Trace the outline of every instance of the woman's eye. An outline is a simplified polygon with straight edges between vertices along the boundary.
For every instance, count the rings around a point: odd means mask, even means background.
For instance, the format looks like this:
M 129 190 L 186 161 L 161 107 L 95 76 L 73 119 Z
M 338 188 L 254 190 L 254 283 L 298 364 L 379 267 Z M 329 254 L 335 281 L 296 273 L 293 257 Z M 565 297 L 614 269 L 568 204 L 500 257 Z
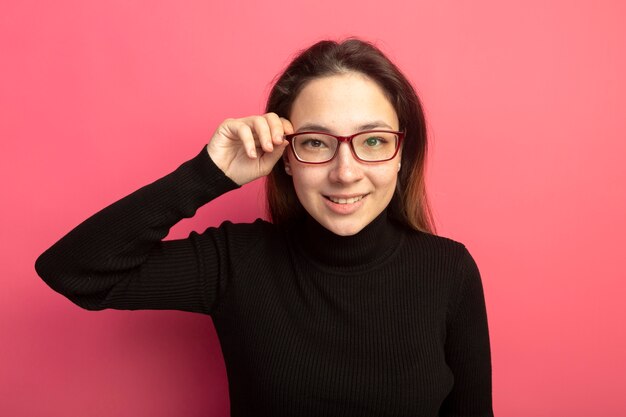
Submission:
M 385 142 L 384 141 L 382 138 L 378 137 L 368 137 L 365 142 L 367 146 L 373 147 L 381 144 Z
M 324 144 L 321 140 L 315 139 L 306 139 L 303 144 L 308 147 L 315 148 L 319 148 L 324 146 Z

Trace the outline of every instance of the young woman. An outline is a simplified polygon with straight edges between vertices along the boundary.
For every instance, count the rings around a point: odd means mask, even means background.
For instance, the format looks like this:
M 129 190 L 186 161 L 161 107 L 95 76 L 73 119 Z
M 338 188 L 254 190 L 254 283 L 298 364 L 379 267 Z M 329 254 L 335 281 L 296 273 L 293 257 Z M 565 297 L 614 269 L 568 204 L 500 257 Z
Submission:
M 85 309 L 174 309 L 210 314 L 215 325 L 228 372 L 232 416 L 492 416 L 490 348 L 481 278 L 474 261 L 462 244 L 434 235 L 424 184 L 426 144 L 425 123 L 420 103 L 408 80 L 377 48 L 356 38 L 341 42 L 321 41 L 300 54 L 279 78 L 271 91 L 265 115 L 225 120 L 199 154 L 168 175 L 126 197 L 89 218 L 40 256 L 35 265 L 39 275 L 54 289 Z M 259 220 L 251 224 L 227 223 L 181 240 L 162 241 L 172 226 L 221 194 L 266 175 L 270 222 Z

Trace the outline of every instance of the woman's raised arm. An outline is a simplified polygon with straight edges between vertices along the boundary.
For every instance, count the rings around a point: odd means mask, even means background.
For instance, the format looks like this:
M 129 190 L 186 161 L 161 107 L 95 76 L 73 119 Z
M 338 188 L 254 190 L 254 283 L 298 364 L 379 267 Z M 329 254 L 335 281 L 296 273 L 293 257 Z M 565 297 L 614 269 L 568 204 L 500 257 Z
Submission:
M 239 119 L 228 119 L 219 126 L 208 146 L 195 157 L 183 164 L 173 172 L 112 204 L 87 219 L 42 254 L 37 260 L 35 266 L 37 272 L 49 286 L 83 308 L 97 310 L 108 308 L 125 309 L 171 309 L 209 313 L 217 300 L 220 276 L 228 255 L 220 241 L 220 229 L 210 229 L 201 234 L 193 232 L 187 239 L 163 241 L 172 226 L 184 218 L 192 217 L 198 208 L 220 195 L 269 172 L 287 146 L 282 139 L 283 124 L 289 129 L 290 125 L 273 114 Z M 267 141 L 269 132 L 277 141 L 280 132 L 280 143 L 272 144 Z M 258 155 L 250 155 L 253 148 Z

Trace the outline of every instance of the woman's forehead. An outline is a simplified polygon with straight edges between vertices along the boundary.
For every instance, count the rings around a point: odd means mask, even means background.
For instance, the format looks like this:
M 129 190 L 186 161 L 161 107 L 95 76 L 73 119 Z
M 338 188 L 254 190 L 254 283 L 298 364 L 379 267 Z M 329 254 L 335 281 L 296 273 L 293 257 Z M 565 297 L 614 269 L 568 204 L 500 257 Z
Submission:
M 377 127 L 398 129 L 398 119 L 395 110 L 382 89 L 377 83 L 363 74 L 351 72 L 347 73 L 317 78 L 308 82 L 295 99 L 291 110 L 290 119 L 295 129 L 300 130 L 306 125 L 313 130 L 335 132 L 347 129 L 351 131 Z

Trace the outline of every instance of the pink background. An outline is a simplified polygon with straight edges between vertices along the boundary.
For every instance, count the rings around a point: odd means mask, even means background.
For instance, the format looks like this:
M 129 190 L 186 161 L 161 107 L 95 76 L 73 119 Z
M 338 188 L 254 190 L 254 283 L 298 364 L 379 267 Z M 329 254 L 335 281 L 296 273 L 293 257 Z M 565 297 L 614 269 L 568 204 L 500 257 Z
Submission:
M 23 0 L 0 3 L 0 177 L 2 181 L 0 331 L 0 416 L 228 416 L 228 390 L 220 348 L 209 317 L 179 312 L 83 311 L 49 289 L 34 273 L 34 258 L 83 219 L 109 203 L 168 172 L 199 152 L 220 120 L 262 112 L 270 81 L 298 50 L 322 38 L 358 35 L 376 42 L 412 79 L 425 103 L 432 142 L 428 179 L 440 233 L 466 243 L 483 273 L 492 340 L 495 412 L 501 417 L 625 415 L 626 362 L 624 237 L 626 233 L 626 48 L 625 3 L 620 1 L 330 1 L 139 1 Z M 181 237 L 227 219 L 247 221 L 263 215 L 260 182 L 241 189 L 200 210 L 195 218 L 177 225 L 170 236 Z

